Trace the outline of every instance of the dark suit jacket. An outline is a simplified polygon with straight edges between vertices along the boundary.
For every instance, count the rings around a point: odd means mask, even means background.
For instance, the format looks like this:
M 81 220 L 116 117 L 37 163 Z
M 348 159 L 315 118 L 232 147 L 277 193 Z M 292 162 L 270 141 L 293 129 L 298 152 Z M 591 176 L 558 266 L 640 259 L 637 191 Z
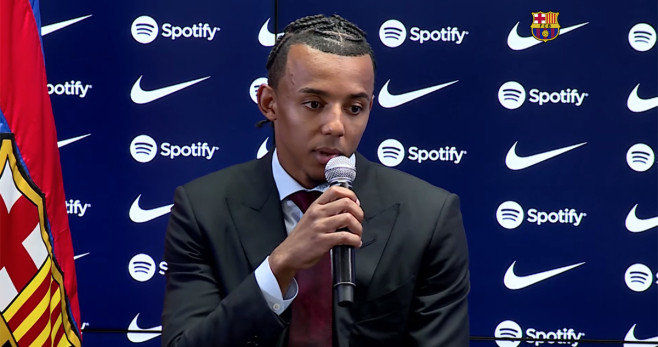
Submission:
M 334 304 L 334 338 L 337 346 L 468 346 L 467 296 L 469 288 L 468 253 L 457 196 L 404 173 L 371 162 L 357 153 L 357 175 L 354 188 L 365 214 L 361 248 L 356 251 L 356 278 L 355 303 L 352 308 L 342 308 Z M 165 242 L 165 259 L 168 263 L 167 282 L 163 313 L 162 346 L 234 346 L 253 345 L 268 346 L 281 345 L 287 334 L 287 311 L 279 317 L 269 308 L 255 279 L 254 271 L 286 236 L 280 202 L 271 169 L 271 153 L 265 158 L 234 166 L 203 177 L 177 188 Z

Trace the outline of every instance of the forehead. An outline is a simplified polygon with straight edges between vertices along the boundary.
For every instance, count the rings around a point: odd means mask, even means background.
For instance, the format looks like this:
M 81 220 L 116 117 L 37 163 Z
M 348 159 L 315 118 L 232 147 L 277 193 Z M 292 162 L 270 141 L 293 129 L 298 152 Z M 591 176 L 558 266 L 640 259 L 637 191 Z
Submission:
M 358 56 L 345 56 L 323 52 L 303 44 L 295 44 L 290 47 L 287 57 L 286 66 L 281 82 L 294 90 L 306 87 L 320 87 L 345 88 L 351 92 L 361 89 L 357 92 L 365 92 L 371 96 L 374 88 L 374 69 L 370 55 L 365 54 Z

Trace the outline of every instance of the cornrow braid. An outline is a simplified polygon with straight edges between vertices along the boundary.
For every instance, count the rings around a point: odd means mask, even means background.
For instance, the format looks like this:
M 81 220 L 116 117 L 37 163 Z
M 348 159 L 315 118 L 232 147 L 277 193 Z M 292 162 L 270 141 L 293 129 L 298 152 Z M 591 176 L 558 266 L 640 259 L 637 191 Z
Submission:
M 282 36 L 278 38 L 268 57 L 266 65 L 268 72 L 268 84 L 276 89 L 284 71 L 290 47 L 295 44 L 303 44 L 326 53 L 344 56 L 356 56 L 367 55 L 371 57 L 374 69 L 375 63 L 374 54 L 366 39 L 366 33 L 354 24 L 338 15 L 328 17 L 320 14 L 301 18 L 287 25 Z

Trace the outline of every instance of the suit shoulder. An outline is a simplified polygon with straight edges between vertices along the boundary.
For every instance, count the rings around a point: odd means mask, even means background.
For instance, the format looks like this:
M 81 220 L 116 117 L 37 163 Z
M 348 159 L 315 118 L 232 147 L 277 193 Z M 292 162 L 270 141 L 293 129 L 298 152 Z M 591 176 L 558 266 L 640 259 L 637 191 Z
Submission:
M 253 160 L 224 168 L 202 176 L 182 185 L 183 189 L 190 194 L 194 195 L 199 194 L 218 194 L 225 195 L 224 193 L 232 191 L 236 189 L 244 184 L 248 184 L 249 180 L 258 178 L 256 172 L 258 167 L 263 159 L 259 160 Z
M 434 185 L 424 180 L 397 169 L 387 167 L 370 161 L 371 169 L 381 186 L 386 186 L 393 193 L 397 196 L 414 196 L 420 198 L 436 198 L 445 199 L 454 194 L 445 189 Z

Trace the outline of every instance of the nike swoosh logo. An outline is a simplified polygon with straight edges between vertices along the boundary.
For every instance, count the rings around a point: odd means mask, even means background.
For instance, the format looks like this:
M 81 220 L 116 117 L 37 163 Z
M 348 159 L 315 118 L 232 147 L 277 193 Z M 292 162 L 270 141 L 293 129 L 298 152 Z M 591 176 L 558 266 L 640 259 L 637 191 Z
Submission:
M 516 150 L 517 140 L 513 145 L 508 152 L 506 158 L 506 164 L 509 169 L 514 170 L 519 170 L 524 169 L 557 156 L 564 153 L 586 144 L 587 142 L 582 143 L 566 147 L 545 152 L 529 156 L 523 157 L 517 155 Z
M 265 139 L 259 148 L 257 154 L 257 159 L 259 159 L 266 155 L 268 153 L 267 144 L 269 137 Z
M 656 342 L 656 344 L 652 346 L 654 347 L 658 347 L 658 336 L 646 339 L 637 339 L 635 336 L 634 331 L 637 324 L 634 324 L 631 328 L 626 335 L 624 339 L 625 341 L 636 342 Z M 642 344 L 624 343 L 624 347 L 651 347 L 650 345 L 646 344 Z
M 128 330 L 137 332 L 128 332 L 127 337 L 131 342 L 136 343 L 142 343 L 157 337 L 161 335 L 162 325 L 150 328 L 140 328 L 137 322 L 139 316 L 139 312 L 131 322 L 128 328 Z
M 268 28 L 270 18 L 268 18 L 261 28 L 258 35 L 258 39 L 261 45 L 268 47 L 274 46 L 276 40 L 275 39 L 275 34 L 269 31 Z M 279 33 L 276 37 L 280 37 L 284 33 Z
M 637 84 L 635 88 L 631 92 L 628 98 L 627 102 L 627 106 L 630 111 L 638 113 L 639 112 L 644 112 L 653 108 L 658 107 L 658 97 L 654 97 L 649 99 L 643 99 L 638 96 L 637 92 L 640 85 L 641 84 Z
M 144 223 L 164 215 L 170 212 L 173 204 L 146 210 L 142 209 L 139 205 L 139 201 L 141 196 L 141 193 L 135 200 L 131 206 L 129 212 L 129 216 L 132 221 L 136 223 Z
M 88 15 L 64 21 L 48 25 L 42 26 L 41 29 L 41 33 L 42 37 L 47 35 L 53 32 L 73 24 L 83 20 L 92 16 L 93 15 Z
M 140 76 L 133 86 L 130 95 L 133 102 L 137 104 L 143 104 L 151 102 L 176 92 L 195 84 L 200 82 L 211 77 L 210 75 L 206 77 L 161 88 L 149 91 L 146 91 L 141 88 L 141 80 L 143 76 Z
M 458 82 L 458 80 L 426 88 L 397 95 L 394 95 L 388 92 L 388 87 L 390 80 L 388 80 L 384 85 L 381 90 L 378 99 L 381 106 L 385 108 L 393 108 L 409 102 L 443 88 Z
M 60 148 L 77 141 L 82 139 L 91 135 L 91 134 L 92 133 L 76 137 L 63 140 L 57 142 L 58 148 Z
M 88 253 L 85 253 L 77 255 L 74 256 L 74 260 L 77 260 L 90 254 L 90 252 L 86 252 Z
M 516 22 L 518 23 L 513 27 L 508 36 L 507 43 L 509 47 L 513 50 L 523 50 L 545 42 L 537 39 L 531 36 L 527 37 L 521 36 L 518 33 L 517 29 L 520 22 Z M 590 22 L 587 22 L 568 27 L 560 28 L 559 34 L 562 35 L 579 28 L 588 24 Z
M 658 227 L 658 216 L 653 218 L 645 219 L 639 219 L 636 215 L 636 209 L 639 205 L 637 203 L 631 210 L 628 214 L 625 221 L 626 227 L 630 232 L 637 233 L 646 231 L 653 228 Z
M 508 269 L 505 274 L 504 278 L 504 282 L 505 286 L 509 289 L 514 290 L 522 289 L 545 280 L 552 277 L 560 274 L 579 266 L 585 264 L 585 262 L 559 268 L 525 276 L 517 276 L 514 272 L 514 268 L 516 261 L 514 261 Z

